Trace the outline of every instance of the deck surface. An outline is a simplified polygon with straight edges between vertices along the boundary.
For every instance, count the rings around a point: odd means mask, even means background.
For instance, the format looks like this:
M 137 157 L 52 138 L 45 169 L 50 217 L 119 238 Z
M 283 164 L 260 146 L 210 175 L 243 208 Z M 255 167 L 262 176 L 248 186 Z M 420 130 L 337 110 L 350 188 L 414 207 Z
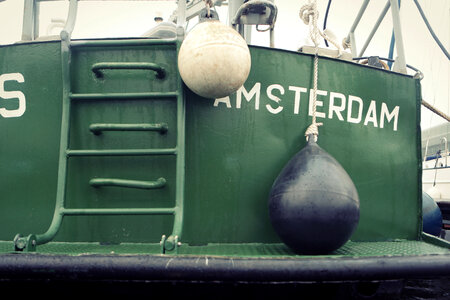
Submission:
M 450 249 L 421 241 L 401 240 L 378 242 L 354 242 L 350 241 L 340 248 L 325 257 L 342 257 L 340 256 L 352 257 L 387 256 L 431 255 L 440 254 L 450 254 Z M 293 252 L 283 244 L 255 244 L 211 244 L 199 246 L 183 245 L 178 250 L 178 255 L 188 255 L 238 257 L 256 257 L 275 258 L 290 257 L 301 258 L 306 256 L 298 255 Z M 132 243 L 114 244 L 84 243 L 73 243 L 54 242 L 38 246 L 37 253 L 48 254 L 63 254 L 70 255 L 93 254 L 103 254 L 107 255 L 114 254 L 160 254 L 160 245 L 155 243 L 151 244 Z M 13 243 L 8 241 L 0 242 L 0 253 L 4 253 L 13 252 Z

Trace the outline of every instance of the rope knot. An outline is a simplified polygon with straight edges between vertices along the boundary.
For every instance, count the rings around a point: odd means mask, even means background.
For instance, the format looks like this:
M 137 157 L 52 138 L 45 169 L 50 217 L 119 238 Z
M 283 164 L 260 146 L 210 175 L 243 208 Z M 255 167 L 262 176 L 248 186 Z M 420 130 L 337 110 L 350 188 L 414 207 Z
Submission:
M 313 19 L 315 15 L 317 19 L 318 17 L 318 12 L 314 4 L 312 3 L 308 3 L 310 4 L 306 4 L 301 7 L 299 14 L 300 17 L 306 25 L 309 25 L 312 20 L 314 20 Z
M 323 123 L 317 123 L 313 122 L 313 123 L 309 125 L 309 126 L 305 132 L 306 140 L 308 140 L 308 136 L 310 135 L 314 135 L 315 141 L 317 141 L 317 137 L 319 134 L 318 127 L 323 125 Z
M 342 47 L 345 49 L 349 49 L 351 46 L 350 41 L 347 41 L 345 37 L 342 42 Z
M 320 36 L 329 42 L 337 48 L 338 52 L 337 58 L 342 57 L 342 49 L 340 45 L 335 41 L 335 37 L 329 30 L 324 32 L 318 29 L 317 22 L 319 15 L 319 13 L 317 9 L 317 5 L 315 0 L 309 3 L 302 6 L 300 10 L 299 15 L 303 22 L 310 27 L 310 37 L 314 44 L 316 48 L 316 54 L 318 53 L 318 49 L 319 43 L 318 38 Z

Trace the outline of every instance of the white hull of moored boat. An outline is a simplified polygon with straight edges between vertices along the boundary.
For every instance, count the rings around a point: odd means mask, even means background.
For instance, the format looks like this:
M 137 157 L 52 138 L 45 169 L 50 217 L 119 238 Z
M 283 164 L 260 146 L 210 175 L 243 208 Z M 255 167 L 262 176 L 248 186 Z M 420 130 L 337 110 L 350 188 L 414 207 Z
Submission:
M 423 191 L 428 193 L 432 198 L 436 200 L 443 199 L 450 199 L 450 166 L 447 165 L 446 161 L 446 157 L 442 157 L 444 158 L 439 158 L 436 165 L 436 160 L 431 160 L 423 163 L 423 168 L 422 183 Z
M 436 159 L 423 162 L 422 189 L 425 192 L 436 201 L 441 211 L 443 219 L 443 233 L 440 237 L 450 240 L 450 222 L 449 218 L 450 196 L 450 167 L 446 161 L 446 157 L 440 157 L 436 164 Z

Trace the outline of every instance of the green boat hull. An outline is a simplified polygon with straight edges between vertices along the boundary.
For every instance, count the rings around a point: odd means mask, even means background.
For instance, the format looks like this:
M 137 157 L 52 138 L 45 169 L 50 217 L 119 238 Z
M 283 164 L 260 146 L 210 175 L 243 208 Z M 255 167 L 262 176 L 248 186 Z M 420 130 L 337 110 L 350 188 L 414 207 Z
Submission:
M 422 233 L 422 218 L 420 108 L 421 102 L 420 81 L 412 77 L 345 61 L 322 57 L 319 61 L 318 121 L 324 123 L 319 129 L 318 144 L 335 158 L 352 178 L 360 198 L 360 221 L 349 242 L 334 252 L 324 256 L 303 256 L 294 253 L 281 242 L 269 220 L 268 197 L 272 184 L 287 161 L 306 144 L 304 134 L 311 121 L 309 96 L 312 86 L 312 55 L 260 47 L 251 47 L 252 66 L 249 78 L 238 92 L 222 99 L 204 99 L 183 86 L 177 70 L 177 43 L 153 43 L 136 40 L 105 40 L 93 45 L 83 41 L 71 52 L 69 73 L 60 41 L 9 45 L 0 48 L 0 74 L 22 74 L 24 80 L 4 80 L 2 90 L 20 92 L 7 100 L 2 92 L 1 136 L 3 143 L 0 161 L 0 187 L 3 192 L 0 213 L 0 248 L 3 264 L 1 276 L 6 277 L 14 271 L 29 277 L 28 271 L 39 267 L 39 258 L 52 264 L 61 260 L 61 273 L 77 264 L 72 257 L 80 258 L 79 277 L 97 260 L 98 280 L 109 266 L 120 274 L 130 274 L 122 266 L 127 263 L 137 268 L 141 261 L 159 275 L 171 263 L 181 263 L 181 269 L 174 269 L 166 280 L 229 280 L 235 275 L 236 279 L 247 280 L 262 270 L 267 276 L 262 281 L 278 281 L 295 280 L 356 280 L 367 266 L 366 280 L 409 277 L 403 268 L 418 258 L 427 258 L 409 275 L 447 276 L 450 262 L 449 243 Z M 51 239 L 20 252 L 14 250 L 14 236 L 44 235 L 61 210 L 56 199 L 61 183 L 64 175 L 64 207 L 67 211 Z M 165 78 L 158 78 L 153 69 L 104 69 L 99 78 L 94 71 L 96 64 L 118 63 L 158 64 L 164 69 Z M 173 236 L 175 231 L 179 242 L 171 249 L 164 249 L 164 237 Z M 117 124 L 141 124 L 139 130 L 113 130 Z M 60 147 L 65 124 L 67 124 L 69 150 Z M 249 270 L 244 277 L 231 271 L 237 259 L 240 268 Z M 152 209 L 173 209 L 161 215 L 145 214 Z M 61 173 L 61 148 L 67 158 L 67 168 Z M 72 102 L 69 114 L 62 106 L 68 94 Z M 150 149 L 166 149 L 165 155 L 149 155 Z M 333 268 L 336 272 L 324 277 L 318 276 L 325 268 Z M 350 260 L 352 272 L 337 273 Z M 165 178 L 162 187 L 154 188 L 158 178 Z M 203 274 L 199 277 L 189 275 L 194 269 Z M 143 268 L 142 279 L 151 275 Z M 381 268 L 399 258 L 390 268 Z M 327 267 L 331 260 L 337 266 Z M 310 269 L 300 266 L 311 263 Z M 163 124 L 164 130 L 154 128 Z

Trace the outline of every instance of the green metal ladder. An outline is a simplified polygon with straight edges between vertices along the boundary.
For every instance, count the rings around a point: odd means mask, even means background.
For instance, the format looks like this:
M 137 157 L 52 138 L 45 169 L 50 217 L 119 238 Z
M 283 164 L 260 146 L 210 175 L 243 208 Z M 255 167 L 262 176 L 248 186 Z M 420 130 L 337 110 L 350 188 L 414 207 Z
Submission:
M 82 216 L 123 215 L 174 215 L 174 221 L 172 233 L 168 237 L 163 234 L 160 243 L 162 254 L 172 250 L 177 254 L 182 233 L 183 221 L 184 184 L 185 164 L 185 101 L 181 77 L 177 73 L 177 90 L 172 92 L 122 93 L 104 93 L 72 94 L 71 89 L 71 53 L 73 48 L 80 47 L 106 47 L 162 45 L 173 45 L 178 53 L 183 34 L 180 30 L 177 40 L 138 39 L 126 40 L 103 40 L 71 41 L 70 35 L 74 26 L 77 7 L 77 0 L 72 0 L 69 9 L 69 15 L 65 29 L 61 32 L 63 91 L 63 100 L 60 143 L 58 177 L 55 209 L 52 221 L 47 231 L 42 234 L 23 236 L 18 233 L 14 239 L 14 246 L 16 251 L 35 251 L 38 245 L 47 243 L 54 239 L 61 226 L 64 216 Z M 66 191 L 69 158 L 77 156 L 148 156 L 151 155 L 176 155 L 176 177 L 175 206 L 170 208 L 106 208 L 74 209 L 65 207 Z M 72 101 L 80 100 L 145 99 L 165 99 L 168 98 L 177 98 L 177 140 L 175 148 L 157 149 L 122 149 L 100 150 L 73 150 L 69 148 L 69 137 Z M 143 189 L 150 189 L 163 188 L 166 183 L 166 178 L 160 178 L 155 181 L 144 181 L 110 178 L 92 178 L 89 183 L 92 187 L 107 186 L 113 186 Z M 142 123 L 140 124 L 91 124 L 89 129 L 94 134 L 98 134 L 104 131 L 158 131 L 164 134 L 168 129 L 166 123 L 154 124 Z M 164 79 L 166 71 L 156 63 L 97 63 L 92 66 L 92 71 L 97 77 L 101 77 L 103 69 L 143 69 L 155 71 L 157 78 Z

